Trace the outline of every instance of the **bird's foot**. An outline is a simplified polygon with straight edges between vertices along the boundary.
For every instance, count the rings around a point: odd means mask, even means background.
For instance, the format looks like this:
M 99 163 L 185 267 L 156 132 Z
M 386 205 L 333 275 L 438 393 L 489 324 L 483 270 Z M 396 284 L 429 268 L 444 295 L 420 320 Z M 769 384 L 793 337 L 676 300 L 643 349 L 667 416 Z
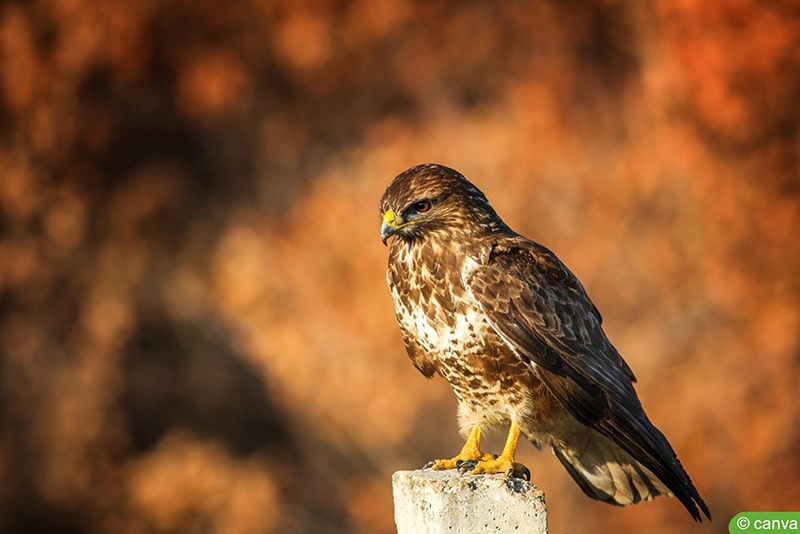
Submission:
M 461 462 L 457 469 L 463 474 L 503 474 L 510 478 L 517 478 L 529 481 L 531 477 L 529 469 L 523 464 L 516 462 L 511 459 L 502 456 L 496 457 L 490 454 L 491 458 Z
M 428 462 L 422 469 L 442 470 L 455 469 L 465 462 L 478 462 L 494 460 L 497 457 L 493 454 L 481 452 L 480 447 L 481 431 L 479 425 L 474 425 L 471 430 L 466 442 L 459 453 L 455 457 L 448 459 L 439 459 Z
M 467 453 L 463 451 L 454 457 L 449 459 L 438 459 L 430 461 L 423 466 L 423 469 L 442 470 L 455 469 L 459 469 L 466 464 L 475 464 L 495 460 L 496 456 L 490 453 L 482 453 L 479 451 L 470 451 Z

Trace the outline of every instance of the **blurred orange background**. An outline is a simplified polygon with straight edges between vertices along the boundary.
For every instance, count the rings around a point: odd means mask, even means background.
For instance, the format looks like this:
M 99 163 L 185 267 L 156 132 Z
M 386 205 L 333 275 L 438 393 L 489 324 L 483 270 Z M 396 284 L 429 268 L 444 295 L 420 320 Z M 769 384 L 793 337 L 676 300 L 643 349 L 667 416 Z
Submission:
M 714 513 L 714 523 L 695 526 L 678 502 L 666 498 L 621 510 L 586 498 L 551 454 L 523 443 L 519 451 L 548 500 L 550 532 L 727 532 L 728 519 L 741 510 L 800 510 L 800 242 L 800 14 L 793 0 L 546 2 L 275 1 L 35 0 L 0 5 L 0 530 L 4 532 L 130 533 L 393 532 L 390 474 L 458 451 L 454 396 L 443 380 L 426 381 L 407 361 L 383 277 L 387 252 L 379 240 L 378 200 L 390 179 L 409 166 L 428 161 L 454 166 L 482 188 L 509 226 L 553 249 L 578 275 L 604 316 L 607 333 L 639 377 L 638 392 L 653 421 L 665 432 Z

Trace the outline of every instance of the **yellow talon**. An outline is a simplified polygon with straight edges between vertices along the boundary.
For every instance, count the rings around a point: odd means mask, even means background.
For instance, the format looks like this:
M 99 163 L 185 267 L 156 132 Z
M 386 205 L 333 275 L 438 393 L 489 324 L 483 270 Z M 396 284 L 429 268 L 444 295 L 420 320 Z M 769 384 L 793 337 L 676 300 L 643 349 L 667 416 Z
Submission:
M 482 453 L 479 448 L 481 436 L 480 427 L 476 425 L 472 428 L 466 443 L 458 455 L 450 459 L 439 459 L 428 463 L 425 467 L 437 470 L 455 469 L 465 463 L 464 467 L 471 467 L 470 474 L 491 474 L 500 473 L 512 477 L 530 479 L 530 472 L 527 467 L 514 461 L 515 453 L 520 431 L 516 424 L 512 422 L 509 431 L 507 439 L 502 452 L 498 457 L 489 453 Z
M 472 474 L 492 474 L 499 473 L 504 474 L 510 477 L 524 478 L 530 481 L 530 472 L 527 467 L 522 464 L 515 462 L 515 452 L 520 432 L 519 428 L 513 421 L 510 426 L 508 436 L 502 452 L 497 458 L 479 461 L 470 472 Z
M 494 460 L 495 456 L 489 453 L 482 453 L 480 449 L 481 431 L 479 426 L 475 425 L 471 430 L 468 438 L 461 450 L 455 457 L 448 459 L 437 459 L 427 463 L 424 467 L 436 470 L 456 469 L 462 462 L 479 462 Z

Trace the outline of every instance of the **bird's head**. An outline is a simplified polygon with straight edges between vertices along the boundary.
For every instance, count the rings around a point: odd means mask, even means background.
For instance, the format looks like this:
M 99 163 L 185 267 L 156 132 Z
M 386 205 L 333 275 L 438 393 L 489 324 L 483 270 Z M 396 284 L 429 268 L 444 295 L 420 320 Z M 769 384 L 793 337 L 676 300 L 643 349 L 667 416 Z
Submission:
M 490 206 L 484 194 L 457 171 L 438 164 L 423 164 L 408 169 L 395 178 L 385 191 L 380 203 L 381 225 L 381 240 L 385 244 L 390 237 L 395 236 L 407 242 L 423 239 L 433 232 L 444 230 L 452 232 L 474 233 L 480 231 L 489 231 L 505 226 Z

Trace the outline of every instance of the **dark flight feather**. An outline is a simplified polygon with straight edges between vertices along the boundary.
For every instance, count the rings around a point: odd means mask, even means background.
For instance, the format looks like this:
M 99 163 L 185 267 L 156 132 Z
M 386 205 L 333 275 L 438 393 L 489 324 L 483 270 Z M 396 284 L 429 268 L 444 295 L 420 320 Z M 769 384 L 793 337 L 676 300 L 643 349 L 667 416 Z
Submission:
M 694 519 L 700 520 L 699 508 L 710 519 L 709 510 L 690 480 L 665 437 L 647 418 L 632 386 L 635 376 L 602 331 L 600 315 L 575 276 L 546 248 L 516 234 L 497 239 L 487 264 L 475 268 L 465 282 L 488 316 L 491 323 L 521 356 L 535 364 L 534 370 L 552 393 L 576 418 L 615 442 L 660 479 L 685 506 Z

